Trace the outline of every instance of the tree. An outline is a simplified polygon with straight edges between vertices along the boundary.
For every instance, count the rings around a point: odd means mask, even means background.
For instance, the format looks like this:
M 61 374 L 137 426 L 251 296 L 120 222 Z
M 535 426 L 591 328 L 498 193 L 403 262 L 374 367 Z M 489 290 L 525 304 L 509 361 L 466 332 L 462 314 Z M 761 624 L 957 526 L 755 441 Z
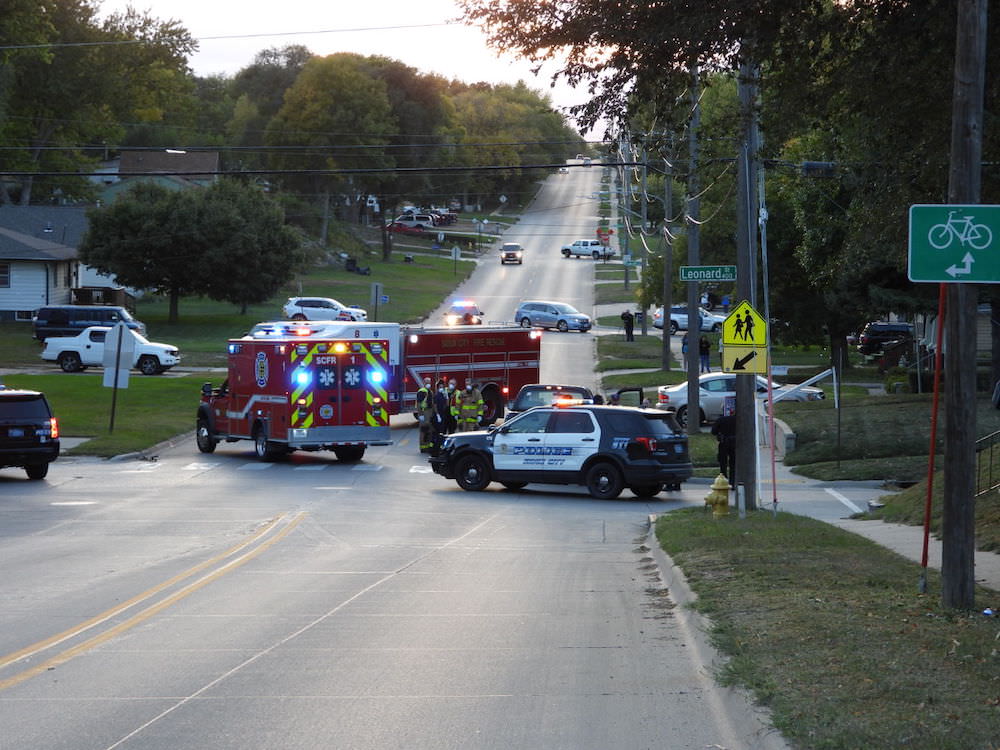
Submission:
M 38 3 L 35 12 L 46 19 L 30 28 L 44 31 L 44 41 L 54 44 L 43 54 L 10 54 L 6 68 L 6 116 L 0 119 L 0 145 L 16 147 L 4 156 L 7 171 L 87 171 L 94 159 L 83 145 L 113 141 L 121 134 L 121 121 L 155 121 L 188 83 L 185 55 L 195 48 L 194 40 L 175 22 L 158 22 L 133 10 L 110 16 L 100 25 L 96 19 L 96 5 L 90 0 L 64 0 Z M 43 199 L 87 197 L 93 186 L 79 176 L 51 177 L 27 177 L 19 179 L 21 205 L 31 202 L 36 188 L 43 188 Z M 0 199 L 9 202 L 14 198 L 3 191 Z
M 247 305 L 266 301 L 291 279 L 306 259 L 300 234 L 284 223 L 280 207 L 256 187 L 234 180 L 225 180 L 215 183 L 203 192 L 187 191 L 199 204 L 199 235 L 204 248 L 203 264 L 207 271 L 201 287 L 201 292 L 213 299 L 230 302 L 240 306 L 241 314 L 245 314 Z
M 123 285 L 169 295 L 169 321 L 174 324 L 178 319 L 178 305 L 180 296 L 199 292 L 204 271 L 201 265 L 203 246 L 195 239 L 199 222 L 196 204 L 188 193 L 173 191 L 155 184 L 142 182 L 133 187 L 108 206 L 88 210 L 89 226 L 79 248 L 80 260 L 101 272 L 111 275 Z
M 169 296 L 169 321 L 177 323 L 180 296 L 198 294 L 240 305 L 244 312 L 247 304 L 265 301 L 291 278 L 304 259 L 298 234 L 284 224 L 279 208 L 255 187 L 224 179 L 207 188 L 172 191 L 152 183 L 139 183 L 108 206 L 87 212 L 90 224 L 80 248 L 80 259 L 124 285 L 156 291 Z

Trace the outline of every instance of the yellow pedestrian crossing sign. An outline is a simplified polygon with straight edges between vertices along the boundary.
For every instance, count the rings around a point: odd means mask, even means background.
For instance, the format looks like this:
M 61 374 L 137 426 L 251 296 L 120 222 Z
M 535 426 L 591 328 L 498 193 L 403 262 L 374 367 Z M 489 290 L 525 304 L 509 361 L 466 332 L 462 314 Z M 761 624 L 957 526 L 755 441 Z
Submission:
M 735 346 L 757 348 L 767 347 L 767 325 L 764 319 L 745 299 L 737 305 L 724 321 L 722 329 L 722 341 L 724 346 Z

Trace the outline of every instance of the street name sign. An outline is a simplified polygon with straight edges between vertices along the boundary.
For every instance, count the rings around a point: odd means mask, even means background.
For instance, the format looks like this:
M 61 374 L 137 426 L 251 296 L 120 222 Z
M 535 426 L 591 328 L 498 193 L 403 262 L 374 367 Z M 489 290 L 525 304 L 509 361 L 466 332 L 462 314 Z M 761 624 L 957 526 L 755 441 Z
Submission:
M 680 266 L 680 281 L 684 282 L 695 281 L 736 281 L 736 265 L 712 265 L 710 266 Z
M 1000 283 L 1000 205 L 964 204 L 912 204 L 909 212 L 908 275 L 910 280 L 916 282 L 959 283 Z

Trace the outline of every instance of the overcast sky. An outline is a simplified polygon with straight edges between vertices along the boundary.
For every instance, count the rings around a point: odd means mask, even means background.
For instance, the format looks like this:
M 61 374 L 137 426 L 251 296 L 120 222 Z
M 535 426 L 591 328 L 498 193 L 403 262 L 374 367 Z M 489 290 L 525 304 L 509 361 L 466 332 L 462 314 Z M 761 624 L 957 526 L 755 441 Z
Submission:
M 447 22 L 460 16 L 455 0 L 340 0 L 326 3 L 310 0 L 102 0 L 101 9 L 106 14 L 132 6 L 159 19 L 177 19 L 199 42 L 200 49 L 189 61 L 198 76 L 219 73 L 232 74 L 251 63 L 257 51 L 299 43 L 319 55 L 345 51 L 386 56 L 397 59 L 424 73 L 434 73 L 468 82 L 514 83 L 523 79 L 530 87 L 549 94 L 555 107 L 565 107 L 586 100 L 585 88 L 578 93 L 564 84 L 550 90 L 548 76 L 532 76 L 529 64 L 511 57 L 502 57 L 486 46 L 484 35 L 477 28 Z

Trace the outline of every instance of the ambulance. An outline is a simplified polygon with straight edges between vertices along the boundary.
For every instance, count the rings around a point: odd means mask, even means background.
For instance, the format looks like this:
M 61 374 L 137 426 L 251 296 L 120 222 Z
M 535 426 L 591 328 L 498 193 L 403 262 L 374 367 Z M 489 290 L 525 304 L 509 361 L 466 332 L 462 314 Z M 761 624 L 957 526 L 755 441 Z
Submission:
M 360 461 L 368 446 L 391 445 L 390 416 L 416 411 L 416 393 L 426 377 L 434 384 L 456 380 L 460 388 L 473 379 L 484 396 L 483 425 L 502 419 L 506 402 L 525 384 L 539 381 L 541 332 L 515 327 L 477 328 L 473 331 L 403 326 L 397 323 L 322 321 L 282 321 L 257 324 L 246 336 L 228 341 L 228 377 L 220 386 L 204 383 L 196 421 L 196 439 L 200 451 L 211 454 L 220 441 L 251 440 L 257 457 L 268 462 L 296 450 L 312 451 L 329 450 L 344 462 Z

